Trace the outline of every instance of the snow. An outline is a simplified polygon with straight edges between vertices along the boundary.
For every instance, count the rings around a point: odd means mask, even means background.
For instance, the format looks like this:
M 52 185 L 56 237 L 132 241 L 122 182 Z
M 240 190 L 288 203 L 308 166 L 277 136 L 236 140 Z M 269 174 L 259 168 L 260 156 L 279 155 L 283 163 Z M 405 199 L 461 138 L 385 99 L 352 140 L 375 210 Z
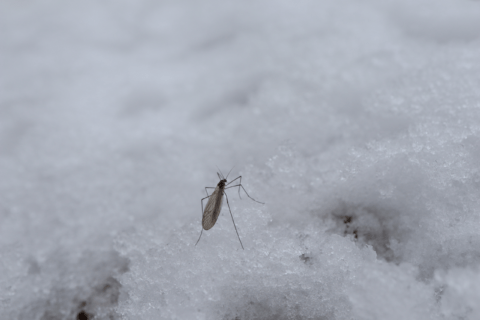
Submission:
M 480 288 L 480 90 L 480 5 L 478 1 L 429 0 L 245 1 L 205 0 L 37 2 L 7 0 L 0 3 L 0 316 L 4 319 L 479 319 Z M 258 204 L 233 188 L 226 192 L 245 251 L 241 248 L 225 203 L 216 225 L 195 245 L 201 230 L 200 198 L 206 197 L 204 187 L 218 184 L 217 167 L 225 174 L 234 166 L 229 181 L 240 175 L 247 193 L 266 205 Z

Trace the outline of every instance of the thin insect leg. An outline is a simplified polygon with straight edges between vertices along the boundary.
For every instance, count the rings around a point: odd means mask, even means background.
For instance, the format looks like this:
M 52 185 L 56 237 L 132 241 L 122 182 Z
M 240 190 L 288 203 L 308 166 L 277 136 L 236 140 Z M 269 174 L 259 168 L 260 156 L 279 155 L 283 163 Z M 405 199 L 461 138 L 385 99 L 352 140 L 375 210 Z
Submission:
M 243 185 L 239 184 L 240 185 L 231 186 L 227 188 L 224 189 L 226 189 L 234 187 L 239 187 L 239 188 L 241 187 L 242 188 L 249 198 L 256 202 L 262 204 L 266 204 L 261 202 L 260 202 L 256 200 L 249 196 L 249 195 L 244 188 Z
M 227 184 L 225 185 L 227 186 L 236 180 L 240 178 L 240 180 L 242 176 L 240 176 L 231 181 Z
M 200 240 L 201 237 L 203 233 L 203 224 L 202 226 L 201 233 L 195 245 L 196 246 Z M 209 195 L 208 197 L 206 197 L 202 199 L 201 200 L 202 214 L 202 218 L 203 216 L 203 200 L 210 197 Z
M 226 185 L 227 186 L 233 182 L 238 179 L 240 179 L 239 185 L 240 184 L 241 186 L 241 182 L 242 176 L 240 176 L 236 178 Z M 239 198 L 242 199 L 240 193 L 240 188 L 239 186 L 238 195 L 239 193 Z
M 241 184 L 238 185 L 232 186 L 231 186 L 227 188 L 224 189 L 226 189 L 234 187 L 237 187 L 238 186 L 239 188 L 238 190 L 239 198 L 242 199 L 240 194 L 240 186 Z M 241 177 L 240 180 L 241 182 Z
M 204 213 L 203 206 L 203 200 L 208 198 L 212 195 L 210 195 L 206 197 L 201 199 L 202 214 L 202 218 L 203 216 L 203 211 Z
M 207 196 L 210 196 L 207 191 L 206 189 L 211 188 L 209 189 L 214 189 L 217 187 L 205 187 L 205 189 Z
M 240 193 L 240 186 L 238 189 L 239 198 L 242 199 Z M 241 184 L 242 178 L 242 176 L 240 176 L 240 180 L 239 185 L 243 185 Z
M 225 194 L 227 193 L 224 193 L 227 201 L 227 205 L 228 205 L 232 220 L 233 223 L 237 234 L 237 236 L 239 240 L 243 250 L 244 250 L 244 248 L 238 233 L 234 220 L 233 215 L 230 208 L 227 195 Z
M 203 226 L 201 232 L 201 233 L 195 245 L 196 246 L 200 240 L 201 237 L 203 233 Z

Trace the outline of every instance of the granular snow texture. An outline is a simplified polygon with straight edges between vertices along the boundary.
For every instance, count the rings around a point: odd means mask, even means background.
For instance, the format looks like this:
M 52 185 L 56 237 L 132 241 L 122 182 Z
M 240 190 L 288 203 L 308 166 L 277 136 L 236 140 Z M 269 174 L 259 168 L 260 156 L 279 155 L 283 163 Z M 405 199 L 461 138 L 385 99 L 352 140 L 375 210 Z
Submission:
M 214 0 L 28 1 L 2 0 L 0 7 L 0 318 L 28 320 L 87 319 L 238 319 L 346 319 L 373 320 L 480 319 L 480 58 L 480 2 L 464 0 L 298 0 Z M 240 245 L 225 201 L 216 225 L 195 245 L 201 230 L 201 198 L 206 197 L 204 186 L 216 187 L 219 168 L 225 176 L 234 165 L 229 181 L 240 175 L 246 192 L 265 206 L 249 199 L 243 190 L 227 189 L 230 207 L 245 250 Z

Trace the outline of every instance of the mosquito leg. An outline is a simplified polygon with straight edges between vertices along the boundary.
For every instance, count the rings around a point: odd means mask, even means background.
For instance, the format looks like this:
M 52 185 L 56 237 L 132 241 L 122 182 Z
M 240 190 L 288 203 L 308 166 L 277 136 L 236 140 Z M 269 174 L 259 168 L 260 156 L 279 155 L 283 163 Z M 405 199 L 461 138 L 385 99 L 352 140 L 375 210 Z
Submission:
M 242 176 L 240 176 L 240 179 L 239 186 L 243 185 L 241 183 L 242 180 Z M 241 199 L 240 192 L 240 186 L 238 189 L 239 198 Z
M 238 187 L 239 188 L 238 192 L 239 194 L 239 198 L 242 199 L 240 195 L 240 188 L 241 184 L 238 185 L 232 186 L 231 186 L 227 188 L 224 189 L 226 189 L 234 187 Z
M 203 224 L 202 226 L 201 233 L 195 245 L 196 246 L 200 240 L 201 237 L 203 233 Z M 203 216 L 203 200 L 208 198 L 211 196 L 207 196 L 209 197 L 206 197 L 202 199 L 201 200 L 202 214 L 202 218 Z
M 262 204 L 266 204 L 261 202 L 260 202 L 256 200 L 249 196 L 249 195 L 244 188 L 243 185 L 239 184 L 240 185 L 231 186 L 227 188 L 224 189 L 226 189 L 234 187 L 239 187 L 239 188 L 241 187 L 242 188 L 249 198 L 256 202 Z
M 227 205 L 228 205 L 232 220 L 233 223 L 237 234 L 237 236 L 239 240 L 243 250 L 244 250 L 244 248 L 239 236 L 234 220 L 229 204 L 227 195 L 225 194 L 227 193 L 224 193 L 227 201 Z
M 235 180 L 229 181 L 231 182 L 227 184 L 227 186 L 233 182 L 238 179 L 240 179 L 239 185 L 240 184 L 241 186 L 241 182 L 242 176 L 240 176 L 234 179 Z M 240 186 L 238 192 L 240 199 L 242 199 L 240 195 Z
M 203 226 L 201 232 L 201 233 L 195 245 L 196 246 L 200 240 L 201 237 L 203 233 Z
M 205 189 L 207 196 L 210 196 L 207 191 L 206 189 L 210 189 L 208 188 L 213 189 L 215 189 L 215 187 L 205 187 Z
M 212 195 L 210 195 L 206 197 L 201 199 L 202 214 L 203 217 L 203 211 L 204 213 L 203 206 L 203 200 L 208 198 Z
M 240 180 L 242 176 L 240 176 L 238 177 L 233 180 L 232 180 L 227 184 L 225 185 L 227 186 L 236 180 L 240 178 Z

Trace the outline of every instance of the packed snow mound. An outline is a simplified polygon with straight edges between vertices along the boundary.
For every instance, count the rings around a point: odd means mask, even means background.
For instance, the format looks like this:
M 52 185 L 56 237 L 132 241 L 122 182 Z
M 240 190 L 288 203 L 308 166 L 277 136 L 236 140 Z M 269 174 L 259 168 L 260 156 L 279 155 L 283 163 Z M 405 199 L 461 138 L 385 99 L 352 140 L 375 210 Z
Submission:
M 353 1 L 219 1 L 84 1 L 76 4 L 54 0 L 44 3 L 5 1 L 0 4 L 0 93 L 0 307 L 2 319 L 366 319 L 478 319 L 480 315 L 480 164 L 480 2 L 463 0 Z M 230 188 L 217 223 L 194 246 L 201 232 L 201 199 L 207 196 L 204 187 L 216 187 L 218 170 L 226 174 L 233 167 L 228 182 L 241 175 L 244 189 Z M 229 211 L 230 208 L 245 250 L 240 246 Z M 265 205 L 252 201 L 245 192 Z

